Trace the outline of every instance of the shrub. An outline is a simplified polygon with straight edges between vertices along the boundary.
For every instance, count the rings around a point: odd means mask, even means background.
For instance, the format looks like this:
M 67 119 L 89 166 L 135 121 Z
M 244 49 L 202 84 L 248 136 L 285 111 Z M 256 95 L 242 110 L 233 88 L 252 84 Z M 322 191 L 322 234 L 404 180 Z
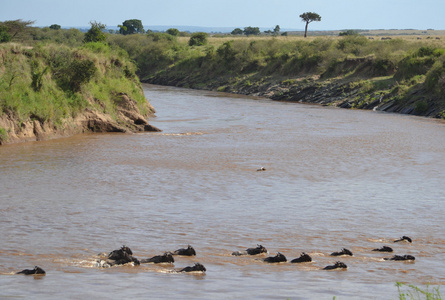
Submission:
M 173 36 L 179 36 L 179 32 L 180 33 L 178 29 L 175 28 L 171 28 L 167 30 L 166 33 Z
M 0 145 L 4 142 L 6 142 L 8 138 L 8 135 L 6 130 L 2 127 L 0 127 Z
M 106 27 L 106 25 L 93 21 L 95 22 L 90 22 L 91 27 L 87 32 L 84 37 L 84 41 L 85 43 L 92 42 L 104 42 L 106 41 L 106 37 L 103 31 Z
M 439 95 L 444 98 L 445 98 L 445 56 L 443 59 L 444 61 L 439 61 L 435 63 L 431 69 L 427 72 L 425 82 L 425 87 L 430 91 Z
M 340 31 L 339 36 L 357 36 L 358 34 L 359 33 L 355 30 L 347 30 L 345 31 L 341 32 Z
M 397 79 L 408 79 L 416 75 L 423 75 L 427 73 L 435 64 L 436 60 L 441 56 L 444 49 L 437 49 L 430 47 L 421 47 L 414 53 L 406 58 L 402 59 L 398 65 L 398 70 L 394 77 Z M 436 85 L 438 77 L 438 73 L 442 72 L 440 65 L 435 67 L 430 72 L 430 79 L 426 78 L 430 81 L 430 88 L 432 88 L 432 85 Z
M 191 35 L 189 42 L 189 46 L 199 46 L 207 44 L 207 37 L 208 37 L 207 33 L 201 32 L 196 32 Z

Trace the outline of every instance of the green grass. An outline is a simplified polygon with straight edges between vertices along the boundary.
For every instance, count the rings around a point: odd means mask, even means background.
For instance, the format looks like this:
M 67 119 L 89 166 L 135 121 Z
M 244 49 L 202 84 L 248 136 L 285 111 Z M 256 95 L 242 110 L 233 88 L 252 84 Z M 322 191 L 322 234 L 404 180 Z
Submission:
M 441 300 L 442 298 L 439 290 L 440 286 L 434 287 L 426 286 L 426 288 L 422 289 L 416 286 L 412 285 L 408 285 L 398 282 L 396 284 L 399 294 L 399 300 L 419 300 L 423 299 L 428 300 Z
M 136 67 L 130 60 L 127 53 L 119 49 L 114 49 L 104 44 L 92 43 L 76 47 L 54 44 L 37 44 L 32 47 L 8 43 L 9 44 L 0 44 L 0 58 L 4 63 L 0 70 L 0 111 L 13 114 L 20 122 L 29 118 L 52 123 L 58 127 L 66 117 L 73 117 L 87 107 L 93 107 L 97 100 L 104 105 L 102 111 L 113 116 L 115 112 L 114 102 L 118 93 L 125 93 L 135 100 L 143 113 L 148 113 L 147 103 L 142 91 L 140 83 L 135 74 Z

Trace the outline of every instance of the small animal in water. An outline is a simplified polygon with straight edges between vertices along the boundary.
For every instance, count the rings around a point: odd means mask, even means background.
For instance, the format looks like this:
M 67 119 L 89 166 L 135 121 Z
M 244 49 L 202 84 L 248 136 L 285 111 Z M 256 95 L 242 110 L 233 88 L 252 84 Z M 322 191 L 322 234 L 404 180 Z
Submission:
M 201 264 L 196 262 L 194 266 L 188 266 L 180 270 L 179 272 L 206 272 L 206 268 Z
M 396 242 L 403 242 L 401 241 L 412 243 L 412 239 L 410 237 L 406 236 L 402 236 L 400 239 L 393 241 Z
M 347 265 L 342 262 L 338 261 L 333 265 L 329 265 L 322 269 L 325 270 L 342 269 L 347 269 Z
M 34 269 L 25 269 L 21 271 L 16 273 L 16 274 L 33 275 L 43 275 L 47 273 L 41 268 L 37 266 L 35 266 Z
M 404 256 L 397 255 L 392 256 L 394 257 L 388 258 L 384 258 L 384 260 L 401 261 L 408 261 L 412 260 L 411 261 L 415 260 L 415 257 L 410 255 L 402 255 Z
M 291 260 L 291 263 L 296 263 L 311 262 L 312 260 L 312 259 L 309 255 L 304 252 L 302 252 L 299 258 L 294 258 L 296 259 Z
M 340 252 L 334 252 L 329 255 L 334 256 L 341 256 L 345 255 L 349 256 L 353 256 L 353 253 L 349 250 L 345 248 L 342 248 Z
M 189 245 L 188 246 L 187 248 L 181 248 L 177 250 L 172 253 L 173 255 L 188 256 L 196 256 L 196 253 L 193 247 Z
M 260 167 L 262 168 L 257 169 L 257 171 L 266 171 L 266 168 L 264 167 Z
M 386 252 L 393 252 L 393 249 L 390 247 L 386 246 L 382 246 L 381 248 L 374 249 L 371 251 Z
M 267 253 L 267 249 L 263 246 L 258 244 L 256 248 L 249 248 L 242 252 L 238 251 L 232 253 L 232 255 L 236 256 L 247 255 L 255 255 L 263 253 Z
M 287 260 L 285 256 L 279 252 L 278 252 L 276 256 L 270 257 L 265 258 L 263 261 L 269 263 L 275 263 L 286 262 Z
M 152 263 L 156 264 L 161 263 L 174 263 L 174 259 L 171 252 L 166 252 L 162 255 L 158 255 L 148 259 L 143 259 L 139 262 L 142 263 Z

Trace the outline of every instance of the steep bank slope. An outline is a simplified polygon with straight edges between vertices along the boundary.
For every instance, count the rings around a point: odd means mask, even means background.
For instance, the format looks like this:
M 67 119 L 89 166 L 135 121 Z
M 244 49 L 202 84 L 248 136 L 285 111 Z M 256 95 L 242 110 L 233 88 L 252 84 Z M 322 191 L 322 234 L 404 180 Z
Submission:
M 0 45 L 0 144 L 28 141 L 42 140 L 85 132 L 134 132 L 159 130 L 147 124 L 147 118 L 154 113 L 154 109 L 145 98 L 139 80 L 134 72 L 135 68 L 124 51 L 114 50 L 104 44 L 94 43 L 87 44 L 80 48 L 73 48 L 61 45 L 40 45 L 32 47 L 9 43 Z

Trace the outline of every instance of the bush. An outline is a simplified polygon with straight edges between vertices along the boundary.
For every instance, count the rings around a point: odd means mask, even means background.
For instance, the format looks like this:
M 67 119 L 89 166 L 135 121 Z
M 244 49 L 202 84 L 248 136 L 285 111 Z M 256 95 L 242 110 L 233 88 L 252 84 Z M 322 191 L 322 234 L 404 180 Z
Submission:
M 84 40 L 85 43 L 92 42 L 104 42 L 106 41 L 106 37 L 103 31 L 106 27 L 106 25 L 100 23 L 93 21 L 95 22 L 90 22 L 91 26 L 91 27 L 85 35 Z
M 179 32 L 180 33 L 178 29 L 175 28 L 171 28 L 167 30 L 166 33 L 173 36 L 179 36 Z
M 358 34 L 358 32 L 354 30 L 349 30 L 341 32 L 340 31 L 339 36 L 357 36 Z
M 7 132 L 4 128 L 0 127 L 0 145 L 4 142 L 6 142 L 8 138 L 8 136 Z
M 431 68 L 429 79 L 427 77 L 427 81 L 429 81 L 430 88 L 437 83 L 438 77 L 442 71 L 441 64 L 435 65 L 435 63 L 442 54 L 445 53 L 444 49 L 437 49 L 430 47 L 421 47 L 415 52 L 411 55 L 401 60 L 398 66 L 398 70 L 396 74 L 395 73 L 395 78 L 399 80 L 412 78 L 413 76 L 420 75 L 425 75 Z M 433 64 L 435 67 L 432 70 Z
M 207 37 L 208 37 L 207 33 L 201 32 L 196 32 L 191 35 L 189 42 L 189 46 L 201 46 L 207 44 Z

